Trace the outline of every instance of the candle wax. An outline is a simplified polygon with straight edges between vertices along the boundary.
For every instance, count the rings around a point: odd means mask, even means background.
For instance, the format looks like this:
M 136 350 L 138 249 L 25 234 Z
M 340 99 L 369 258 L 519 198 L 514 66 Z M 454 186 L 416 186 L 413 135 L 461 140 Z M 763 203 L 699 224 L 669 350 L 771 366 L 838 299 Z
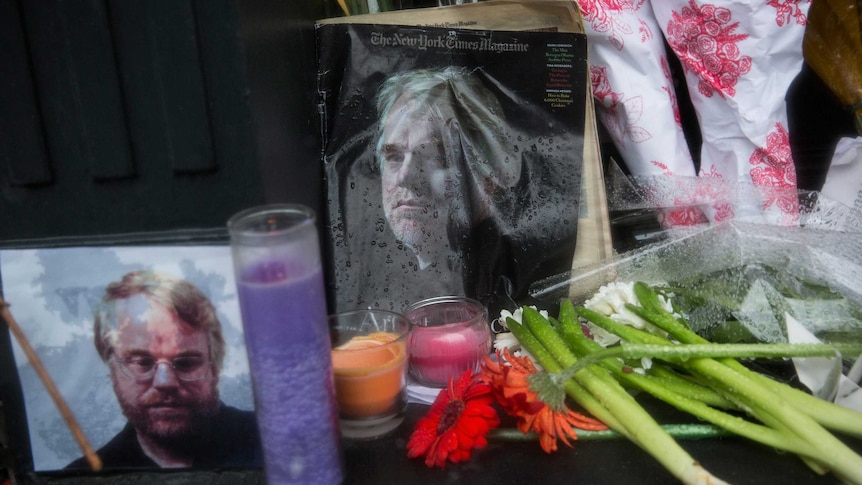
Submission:
M 336 394 L 342 416 L 350 418 L 365 418 L 381 416 L 387 413 L 397 411 L 397 405 L 404 385 L 406 369 L 406 344 L 402 341 L 397 341 L 397 334 L 381 332 L 368 337 L 356 337 L 347 343 L 334 349 L 332 355 Z
M 491 343 L 490 334 L 483 321 L 479 321 L 479 325 L 469 326 L 467 322 L 462 322 L 432 327 L 414 327 L 411 337 L 410 356 L 410 373 L 422 384 L 434 386 L 446 386 L 451 377 L 456 377 L 466 370 L 477 370 L 483 356 L 488 354 Z
M 322 272 L 320 268 L 307 269 L 300 263 L 294 268 L 280 262 L 271 262 L 247 268 L 241 275 L 238 288 L 245 337 L 252 375 L 257 417 L 264 451 L 268 484 L 295 483 L 338 483 L 342 480 L 338 445 L 339 437 L 331 372 L 330 348 Z

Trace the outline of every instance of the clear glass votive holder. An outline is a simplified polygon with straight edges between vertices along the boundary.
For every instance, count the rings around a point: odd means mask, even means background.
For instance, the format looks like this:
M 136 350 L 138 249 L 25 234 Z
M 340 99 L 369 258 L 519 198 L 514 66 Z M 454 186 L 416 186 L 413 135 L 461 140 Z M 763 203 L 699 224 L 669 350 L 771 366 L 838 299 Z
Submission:
M 408 355 L 406 340 L 410 330 L 410 322 L 402 315 L 388 310 L 368 309 L 338 313 L 330 316 L 330 330 L 332 338 L 332 357 L 334 381 L 339 412 L 341 433 L 343 437 L 354 439 L 370 439 L 382 436 L 395 429 L 403 422 L 406 404 L 406 383 Z
M 409 373 L 419 384 L 431 387 L 445 387 L 451 378 L 456 378 L 466 370 L 479 371 L 483 356 L 490 354 L 492 338 L 487 316 L 487 309 L 479 302 L 473 299 L 457 296 L 441 296 L 420 301 L 410 305 L 404 313 L 413 326 L 408 341 L 409 365 Z

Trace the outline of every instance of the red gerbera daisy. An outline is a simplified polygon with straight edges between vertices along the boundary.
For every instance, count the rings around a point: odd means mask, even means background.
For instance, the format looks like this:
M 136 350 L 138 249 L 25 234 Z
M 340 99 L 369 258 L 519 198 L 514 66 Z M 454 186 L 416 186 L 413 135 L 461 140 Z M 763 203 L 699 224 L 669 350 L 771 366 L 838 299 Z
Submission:
M 487 445 L 486 434 L 499 424 L 499 418 L 492 404 L 494 400 L 490 385 L 473 376 L 471 371 L 466 371 L 456 380 L 451 377 L 448 387 L 440 392 L 426 415 L 417 424 L 407 444 L 408 457 L 413 458 L 425 455 L 425 465 L 444 467 L 447 460 L 455 463 L 469 459 L 474 448 L 481 448 Z

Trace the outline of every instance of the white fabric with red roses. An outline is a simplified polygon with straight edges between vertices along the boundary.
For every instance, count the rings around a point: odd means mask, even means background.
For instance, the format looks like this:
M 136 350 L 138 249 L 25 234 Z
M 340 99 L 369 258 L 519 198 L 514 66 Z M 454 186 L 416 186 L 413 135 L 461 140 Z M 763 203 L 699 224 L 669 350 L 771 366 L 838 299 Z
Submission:
M 661 209 L 662 224 L 670 226 L 741 219 L 784 225 L 797 225 L 799 219 L 795 170 L 790 148 L 785 97 L 788 87 L 802 67 L 802 42 L 810 0 L 578 0 L 590 44 L 591 79 L 600 122 L 604 125 L 632 175 L 632 179 L 649 198 L 642 203 Z M 689 95 L 700 126 L 702 141 L 698 174 L 686 143 L 676 96 Z M 663 39 L 682 64 L 689 93 L 675 93 Z

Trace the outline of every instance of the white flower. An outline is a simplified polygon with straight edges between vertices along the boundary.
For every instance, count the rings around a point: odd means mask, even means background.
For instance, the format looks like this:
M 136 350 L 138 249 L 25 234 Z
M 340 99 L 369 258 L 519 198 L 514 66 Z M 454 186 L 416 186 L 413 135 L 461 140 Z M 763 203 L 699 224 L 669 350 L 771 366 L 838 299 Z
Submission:
M 642 369 L 643 367 L 646 371 L 647 370 L 651 369 L 652 365 L 652 358 L 648 357 L 643 357 L 641 359 Z
M 495 350 L 503 351 L 503 349 L 508 349 L 514 356 L 525 356 L 530 358 L 539 370 L 543 369 L 537 361 L 526 349 L 524 349 L 513 333 L 507 331 L 496 334 L 493 345 Z M 504 328 L 508 330 L 508 326 L 506 322 L 507 318 L 511 318 L 519 323 L 523 323 L 523 309 L 519 308 L 512 312 L 506 310 L 502 310 L 498 321 Z M 545 310 L 539 310 L 539 314 L 548 319 L 548 312 Z M 537 310 L 535 306 L 530 307 Z
M 502 333 L 496 334 L 493 346 L 495 350 L 499 350 L 508 349 L 512 352 L 522 349 L 520 343 L 512 332 L 504 332 Z
M 519 323 L 523 323 L 523 307 L 519 307 L 513 312 L 503 309 L 500 313 L 499 323 L 508 331 L 507 318 L 511 318 Z M 536 306 L 529 306 L 533 309 L 539 311 L 540 315 L 547 319 L 550 316 L 546 310 L 538 310 Z
M 627 308 L 626 304 L 641 306 L 634 292 L 634 282 L 611 282 L 601 287 L 594 296 L 584 303 L 584 307 L 608 317 L 621 324 L 651 331 L 658 331 L 656 327 L 644 320 Z M 586 322 L 593 339 L 602 346 L 606 347 L 616 344 L 621 338 L 597 326 L 590 322 Z M 673 311 L 669 301 L 659 294 L 659 299 L 663 307 L 669 311 Z

